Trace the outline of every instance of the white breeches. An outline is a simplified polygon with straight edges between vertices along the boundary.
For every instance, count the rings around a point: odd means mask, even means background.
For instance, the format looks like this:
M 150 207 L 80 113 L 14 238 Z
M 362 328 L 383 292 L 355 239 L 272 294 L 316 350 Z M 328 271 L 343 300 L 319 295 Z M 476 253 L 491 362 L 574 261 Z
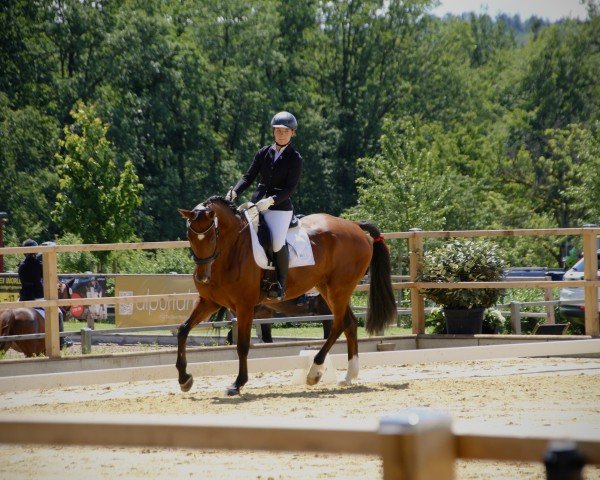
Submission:
M 293 213 L 292 211 L 287 211 L 267 210 L 262 213 L 270 231 L 272 242 L 273 252 L 278 252 L 285 245 L 287 232 Z

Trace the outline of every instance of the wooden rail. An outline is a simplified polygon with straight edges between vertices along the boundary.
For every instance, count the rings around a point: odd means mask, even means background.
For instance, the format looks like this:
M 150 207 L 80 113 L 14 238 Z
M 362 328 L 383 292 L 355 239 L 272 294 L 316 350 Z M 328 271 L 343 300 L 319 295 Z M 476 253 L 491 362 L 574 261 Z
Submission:
M 383 460 L 384 480 L 449 480 L 454 479 L 455 459 L 542 462 L 551 441 L 568 439 L 573 442 L 579 453 L 583 454 L 588 464 L 600 464 L 600 440 L 592 434 L 575 430 L 557 433 L 556 429 L 546 428 L 524 433 L 519 428 L 504 428 L 491 431 L 486 427 L 477 431 L 453 428 L 449 414 L 428 409 L 409 409 L 382 418 L 378 424 L 372 421 L 340 419 L 327 419 L 245 418 L 242 423 L 238 417 L 213 417 L 194 415 L 107 415 L 46 415 L 30 416 L 8 415 L 0 416 L 0 442 L 11 444 L 34 444 L 214 449 L 313 452 L 340 454 L 379 455 Z
M 422 264 L 424 238 L 541 236 L 552 235 L 560 236 L 577 235 L 583 236 L 584 254 L 585 258 L 596 258 L 596 246 L 600 228 L 596 227 L 548 229 L 486 230 L 460 231 L 423 231 L 416 229 L 406 232 L 395 232 L 382 234 L 387 239 L 407 239 L 409 246 L 409 282 L 394 282 L 394 288 L 411 289 L 412 331 L 416 334 L 425 332 L 425 314 L 424 299 L 419 290 L 425 288 L 548 288 L 548 281 L 474 282 L 436 283 L 415 281 Z M 29 247 L 8 247 L 0 248 L 0 255 L 43 252 L 43 261 L 45 284 L 45 301 L 17 302 L 1 302 L 0 307 L 7 308 L 41 306 L 47 309 L 45 324 L 46 353 L 50 357 L 60 357 L 58 322 L 58 306 L 130 303 L 141 300 L 158 300 L 193 299 L 198 297 L 195 293 L 132 296 L 128 297 L 112 297 L 58 300 L 55 286 L 58 282 L 56 254 L 65 252 L 175 248 L 185 248 L 189 246 L 188 241 L 169 241 L 167 242 L 144 242 L 121 244 L 60 245 Z M 593 336 L 600 336 L 600 327 L 598 301 L 598 262 L 586 261 L 584 280 L 552 282 L 552 287 L 583 287 L 585 296 L 585 334 Z M 368 290 L 368 285 L 358 285 L 356 291 Z

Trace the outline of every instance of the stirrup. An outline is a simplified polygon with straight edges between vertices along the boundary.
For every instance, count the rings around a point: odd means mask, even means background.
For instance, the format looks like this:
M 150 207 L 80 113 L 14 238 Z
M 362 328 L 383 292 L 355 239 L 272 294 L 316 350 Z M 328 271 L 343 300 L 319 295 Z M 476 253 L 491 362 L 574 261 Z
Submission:
M 267 293 L 267 297 L 271 299 L 276 299 L 280 301 L 283 300 L 285 293 L 282 288 L 278 281 L 272 284 L 271 285 Z

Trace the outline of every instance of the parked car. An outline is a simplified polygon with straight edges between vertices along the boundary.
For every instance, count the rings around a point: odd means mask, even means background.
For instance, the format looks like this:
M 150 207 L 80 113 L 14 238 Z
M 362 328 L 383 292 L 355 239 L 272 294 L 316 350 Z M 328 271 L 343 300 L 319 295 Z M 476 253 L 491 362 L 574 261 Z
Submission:
M 542 279 L 550 276 L 552 281 L 558 281 L 562 280 L 565 273 L 565 271 L 561 269 L 555 269 L 547 267 L 511 267 L 504 272 L 505 279 L 510 280 L 515 280 L 519 278 L 538 278 Z
M 566 287 L 561 289 L 559 298 L 561 302 L 568 302 L 559 304 L 559 311 L 566 319 L 580 323 L 585 318 L 584 295 L 583 287 Z M 584 280 L 584 258 L 581 258 L 575 265 L 564 274 L 564 280 Z M 598 268 L 600 269 L 600 248 L 597 252 Z M 599 277 L 600 279 L 600 270 L 599 272 Z

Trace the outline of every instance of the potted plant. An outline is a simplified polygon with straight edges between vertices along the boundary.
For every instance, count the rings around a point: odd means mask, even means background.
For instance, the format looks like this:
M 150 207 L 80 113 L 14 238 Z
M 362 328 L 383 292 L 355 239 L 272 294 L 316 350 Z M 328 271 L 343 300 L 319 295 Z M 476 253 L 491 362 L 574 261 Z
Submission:
M 506 320 L 498 309 L 492 308 L 487 308 L 484 313 L 481 333 L 488 334 L 492 334 L 505 333 L 507 326 Z M 431 308 L 431 311 L 426 315 L 425 322 L 426 332 L 430 334 L 445 334 L 447 331 L 446 321 L 442 307 L 437 307 Z
M 438 282 L 499 281 L 503 280 L 504 263 L 495 244 L 484 240 L 467 240 L 457 239 L 446 242 L 438 248 L 426 254 L 423 259 L 423 263 L 417 279 L 421 282 Z M 425 297 L 443 308 L 446 324 L 447 333 L 481 333 L 485 309 L 494 306 L 502 293 L 500 289 L 475 288 L 477 289 L 427 288 L 419 290 Z

